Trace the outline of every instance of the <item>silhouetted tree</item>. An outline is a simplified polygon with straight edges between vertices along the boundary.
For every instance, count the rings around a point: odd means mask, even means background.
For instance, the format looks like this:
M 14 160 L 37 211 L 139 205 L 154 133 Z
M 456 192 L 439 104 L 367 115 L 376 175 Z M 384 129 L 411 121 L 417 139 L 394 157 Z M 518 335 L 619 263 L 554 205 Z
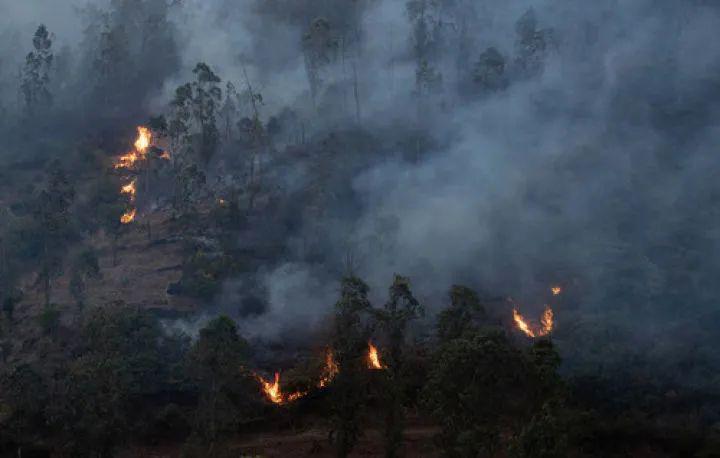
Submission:
M 389 299 L 383 309 L 374 311 L 375 316 L 384 332 L 387 338 L 387 350 L 384 354 L 385 358 L 387 382 L 384 392 L 384 402 L 386 410 L 385 423 L 385 456 L 391 458 L 396 456 L 402 443 L 402 432 L 404 427 L 403 396 L 405 382 L 402 378 L 402 373 L 404 361 L 403 352 L 405 342 L 407 327 L 410 321 L 420 316 L 423 312 L 423 308 L 411 292 L 409 279 L 396 274 L 389 290 Z
M 363 281 L 356 277 L 347 277 L 342 282 L 340 299 L 335 305 L 335 315 L 333 348 L 339 371 L 333 385 L 333 435 L 338 458 L 347 457 L 356 444 L 360 431 L 359 418 L 360 410 L 365 400 L 364 380 L 366 369 L 365 354 L 369 333 L 363 324 L 362 315 L 368 313 L 371 306 L 367 297 L 369 288 Z
M 53 279 L 62 273 L 62 258 L 64 253 L 70 225 L 70 207 L 74 201 L 75 193 L 74 187 L 69 181 L 59 162 L 55 161 L 49 167 L 46 189 L 41 190 L 37 198 L 35 209 L 35 219 L 38 226 L 42 249 L 40 270 L 37 277 L 37 284 L 42 284 L 46 307 L 50 307 L 52 284 Z
M 200 390 L 200 399 L 197 411 L 195 430 L 200 436 L 204 443 L 212 445 L 221 434 L 236 431 L 244 410 L 236 390 L 232 389 L 240 382 L 248 377 L 248 373 L 243 366 L 249 354 L 248 344 L 239 334 L 235 322 L 226 316 L 221 316 L 209 322 L 201 331 L 198 339 L 189 353 L 190 370 Z
M 40 25 L 37 30 L 33 38 L 33 46 L 34 50 L 27 55 L 25 65 L 22 74 L 21 89 L 25 104 L 25 109 L 29 115 L 37 114 L 38 110 L 52 104 L 52 96 L 49 89 L 50 83 L 50 76 L 53 61 L 52 44 L 52 39 L 45 25 Z

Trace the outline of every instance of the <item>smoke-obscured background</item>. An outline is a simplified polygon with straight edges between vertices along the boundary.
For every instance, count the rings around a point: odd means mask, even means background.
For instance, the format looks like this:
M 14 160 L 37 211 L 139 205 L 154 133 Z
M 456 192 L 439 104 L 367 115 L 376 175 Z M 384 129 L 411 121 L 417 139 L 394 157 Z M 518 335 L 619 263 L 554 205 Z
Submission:
M 710 1 L 563 2 L 559 1 L 241 0 L 180 0 L 173 2 L 0 0 L 0 110 L 5 141 L 2 153 L 8 161 L 63 158 L 52 138 L 131 128 L 151 116 L 167 112 L 176 87 L 191 78 L 196 62 L 206 62 L 222 79 L 262 94 L 261 118 L 281 120 L 273 148 L 284 153 L 265 181 L 284 196 L 278 216 L 252 231 L 239 231 L 240 243 L 283 242 L 284 254 L 250 274 L 228 278 L 206 316 L 223 311 L 233 314 L 246 334 L 276 340 L 321 324 L 337 296 L 337 280 L 350 269 L 370 284 L 376 301 L 382 301 L 395 272 L 411 277 L 415 291 L 431 312 L 445 306 L 449 285 L 460 283 L 479 289 L 487 298 L 512 297 L 532 317 L 549 301 L 548 286 L 562 285 L 566 293 L 553 303 L 557 319 L 557 341 L 567 362 L 595 371 L 609 366 L 664 371 L 692 384 L 708 383 L 719 362 L 716 353 L 720 263 L 719 165 L 720 49 L 716 42 L 720 9 Z M 41 120 L 23 117 L 18 76 L 38 25 L 43 23 L 53 35 L 53 106 Z M 236 173 L 227 159 L 243 153 L 229 141 L 208 168 L 208 182 Z M 261 298 L 263 313 L 240 316 L 250 291 Z M 323 166 L 291 148 L 301 142 Z M 31 123 L 41 126 L 40 133 L 27 134 Z M 333 51 L 322 49 L 331 35 Z M 97 62 L 113 52 L 106 65 Z

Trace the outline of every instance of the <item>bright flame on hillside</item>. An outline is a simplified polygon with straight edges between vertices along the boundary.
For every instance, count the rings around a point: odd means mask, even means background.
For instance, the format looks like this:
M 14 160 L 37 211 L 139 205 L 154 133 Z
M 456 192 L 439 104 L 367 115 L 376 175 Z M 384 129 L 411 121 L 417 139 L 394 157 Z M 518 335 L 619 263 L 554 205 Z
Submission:
M 121 191 L 122 194 L 126 194 L 130 196 L 131 202 L 134 201 L 135 196 L 136 192 L 136 180 L 132 180 L 131 182 L 126 185 L 122 186 Z
M 318 388 L 323 388 L 329 384 L 339 372 L 339 368 L 334 358 L 334 354 L 332 349 L 328 348 L 326 355 L 325 366 L 321 375 L 320 381 L 317 383 Z
M 306 395 L 306 392 L 296 392 L 285 395 L 281 390 L 280 381 L 280 376 L 279 372 L 275 372 L 273 382 L 268 381 L 261 376 L 256 374 L 256 378 L 260 382 L 263 392 L 268 400 L 275 404 L 283 404 L 294 401 Z
M 553 295 L 554 296 L 560 295 L 562 292 L 562 288 L 559 286 L 554 286 L 550 288 Z
M 150 130 L 145 127 L 140 126 L 137 128 L 138 132 L 138 137 L 134 144 L 136 151 L 144 155 L 147 149 L 150 145 L 152 140 L 152 134 Z
M 518 328 L 529 337 L 535 337 L 535 333 L 525 319 L 517 310 L 518 309 L 513 309 L 513 318 Z
M 552 309 L 550 307 L 546 307 L 540 320 L 540 327 L 534 327 L 519 313 L 517 309 L 513 309 L 513 318 L 515 323 L 519 330 L 529 337 L 533 338 L 545 336 L 552 332 L 554 323 L 553 320 L 554 318 Z
M 127 169 L 132 168 L 135 164 L 137 162 L 145 159 L 147 150 L 151 143 L 152 139 L 152 133 L 147 127 L 137 126 L 138 136 L 134 144 L 135 149 L 122 156 L 119 157 L 114 166 L 115 169 Z
M 552 332 L 554 323 L 554 317 L 552 309 L 548 307 L 546 307 L 540 320 L 542 328 L 543 335 L 546 335 Z
M 120 220 L 122 224 L 128 224 L 134 221 L 136 214 L 137 210 L 133 208 L 127 211 L 122 215 Z
M 371 343 L 373 342 L 368 342 L 368 357 L 367 355 L 368 363 L 368 368 L 376 370 L 384 369 L 385 368 L 381 363 L 379 354 L 377 348 Z

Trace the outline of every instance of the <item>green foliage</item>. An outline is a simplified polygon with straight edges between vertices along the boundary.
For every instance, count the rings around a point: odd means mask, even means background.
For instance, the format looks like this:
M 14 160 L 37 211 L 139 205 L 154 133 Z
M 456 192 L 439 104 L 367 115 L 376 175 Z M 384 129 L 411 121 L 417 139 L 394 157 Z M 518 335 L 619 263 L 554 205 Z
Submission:
M 180 151 L 187 153 L 193 152 L 193 143 L 196 139 L 200 150 L 194 152 L 206 165 L 213 157 L 219 145 L 220 136 L 216 121 L 217 114 L 222 97 L 222 91 L 218 84 L 222 81 L 207 64 L 200 61 L 193 70 L 196 80 L 180 86 L 176 89 L 175 97 L 172 103 L 175 113 L 168 126 L 169 134 Z M 190 162 L 194 158 L 188 157 L 186 162 Z
M 376 318 L 387 337 L 388 347 L 385 356 L 387 381 L 384 393 L 386 411 L 385 420 L 385 457 L 396 457 L 402 442 L 402 432 L 404 427 L 403 396 L 406 381 L 402 377 L 405 360 L 404 355 L 405 337 L 407 328 L 410 321 L 418 317 L 423 313 L 423 309 L 410 290 L 410 283 L 408 278 L 396 275 L 389 290 L 389 299 L 382 310 L 374 311 Z
M 500 435 L 506 419 L 522 414 L 526 405 L 527 391 L 529 383 L 527 362 L 522 352 L 513 347 L 502 332 L 492 330 L 483 332 L 475 332 L 442 344 L 434 357 L 423 396 L 425 406 L 442 427 L 442 445 L 449 456 L 471 457 L 494 453 L 500 447 Z
M 0 391 L 2 395 L 2 401 L 0 401 L 0 439 L 10 440 L 19 444 L 26 443 L 32 443 L 38 439 L 38 431 L 35 426 L 43 423 L 43 409 L 49 397 L 48 388 L 37 368 L 27 364 L 18 364 L 2 368 L 4 369 L 0 373 Z
M 562 416 L 563 412 L 553 403 L 545 403 L 537 414 L 533 416 L 511 443 L 510 453 L 513 458 L 564 458 L 568 456 L 568 446 L 567 429 L 563 422 Z
M 212 299 L 220 290 L 223 280 L 231 273 L 237 271 L 238 267 L 236 263 L 231 256 L 215 253 L 211 253 L 199 248 L 186 260 L 183 266 L 183 272 L 180 281 L 172 286 L 170 291 L 174 294 L 182 294 L 187 296 L 200 298 L 206 300 Z
M 437 317 L 437 331 L 438 339 L 442 342 L 446 342 L 459 337 L 466 333 L 477 329 L 478 322 L 483 320 L 486 316 L 486 312 L 481 304 L 476 292 L 469 288 L 459 285 L 453 285 L 449 293 L 451 304 L 448 308 L 440 312 Z
M 91 248 L 84 248 L 75 258 L 72 263 L 72 271 L 69 286 L 70 293 L 76 301 L 78 307 L 82 308 L 85 302 L 86 282 L 87 279 L 98 279 L 102 277 L 96 252 Z
M 55 161 L 48 167 L 46 188 L 40 191 L 36 199 L 34 209 L 34 220 L 38 230 L 37 234 L 41 241 L 41 264 L 37 279 L 37 284 L 42 284 L 45 296 L 45 305 L 47 309 L 50 305 L 51 283 L 54 278 L 62 274 L 62 260 L 67 242 L 71 235 L 70 207 L 73 203 L 75 195 L 74 187 L 69 181 L 59 162 Z
M 364 358 L 369 334 L 362 321 L 363 314 L 368 313 L 371 307 L 368 297 L 369 287 L 357 277 L 348 277 L 342 280 L 340 300 L 335 304 L 335 317 L 333 341 L 333 348 L 339 372 L 334 381 L 332 401 L 333 417 L 333 433 L 338 457 L 346 457 L 354 448 L 361 430 L 358 416 L 366 399 L 365 377 L 366 371 Z
M 196 414 L 195 432 L 203 441 L 210 443 L 222 435 L 236 430 L 246 417 L 251 416 L 252 404 L 250 393 L 257 393 L 257 387 L 251 388 L 252 379 L 243 366 L 249 355 L 248 343 L 238 334 L 236 323 L 224 315 L 211 321 L 201 331 L 198 339 L 188 355 L 190 371 L 200 391 L 200 398 Z
M 33 50 L 26 57 L 25 65 L 22 72 L 21 91 L 24 99 L 26 112 L 30 115 L 36 114 L 39 109 L 43 107 L 48 107 L 52 102 L 52 96 L 49 89 L 50 83 L 50 75 L 53 61 L 52 46 L 52 39 L 45 25 L 40 25 L 35 33 L 33 40 Z
M 170 389 L 177 373 L 175 368 L 180 367 L 184 341 L 164 336 L 157 320 L 147 313 L 134 308 L 118 305 L 89 311 L 80 331 L 83 346 L 76 350 L 77 355 L 68 365 L 55 383 L 56 392 L 46 409 L 47 422 L 54 434 L 55 448 L 69 456 L 110 456 L 115 447 L 133 434 L 139 434 L 146 425 L 136 420 L 153 407 L 154 397 Z

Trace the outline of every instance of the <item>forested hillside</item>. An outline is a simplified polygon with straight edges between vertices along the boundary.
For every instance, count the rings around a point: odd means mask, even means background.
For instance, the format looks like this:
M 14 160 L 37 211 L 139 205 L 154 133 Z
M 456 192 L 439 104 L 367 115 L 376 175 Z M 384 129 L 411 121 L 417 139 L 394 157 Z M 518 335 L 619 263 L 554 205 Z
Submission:
M 0 0 L 0 457 L 147 457 L 330 456 L 548 458 L 575 457 L 720 457 L 720 256 L 720 130 L 720 5 L 708 0 L 645 0 L 600 2 L 455 0 Z

